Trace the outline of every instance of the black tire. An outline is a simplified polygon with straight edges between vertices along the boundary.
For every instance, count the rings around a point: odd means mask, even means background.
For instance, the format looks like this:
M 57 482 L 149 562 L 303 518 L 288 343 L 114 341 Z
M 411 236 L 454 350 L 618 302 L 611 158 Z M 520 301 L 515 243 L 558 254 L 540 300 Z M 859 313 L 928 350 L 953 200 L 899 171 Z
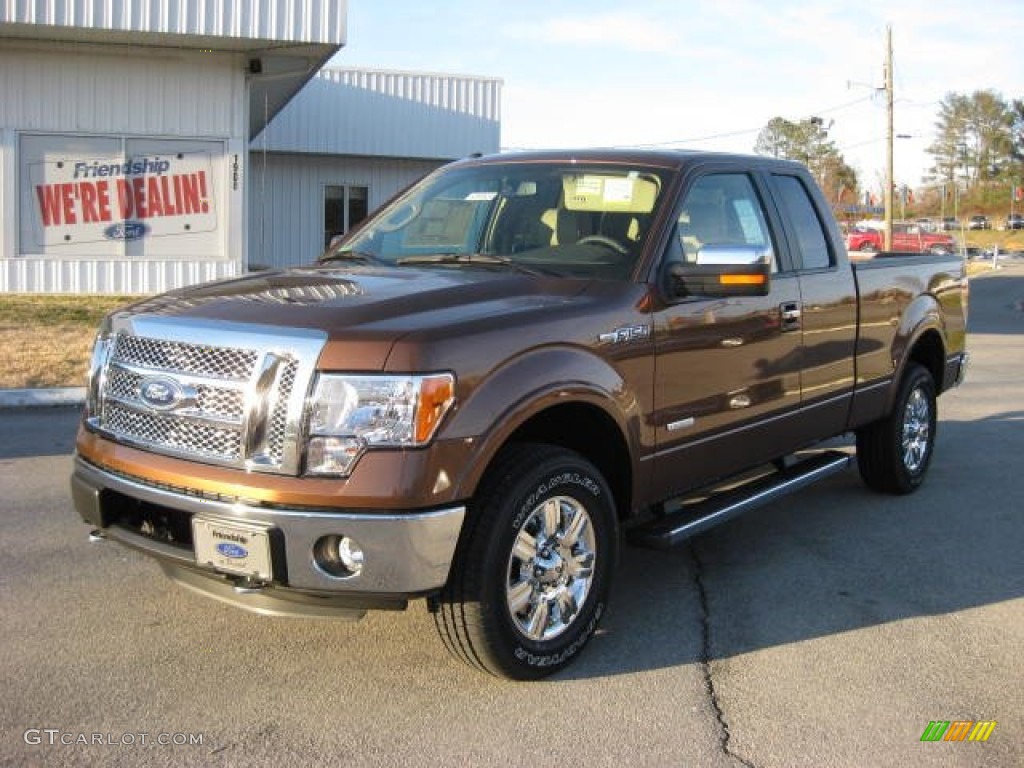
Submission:
M 899 495 L 914 492 L 923 482 L 931 460 L 936 436 L 936 393 L 934 380 L 924 367 L 915 363 L 909 363 L 902 379 L 893 410 L 887 417 L 858 430 L 856 443 L 859 470 L 864 483 L 873 490 Z
M 472 666 L 501 677 L 522 680 L 537 679 L 556 672 L 574 660 L 595 631 L 604 612 L 617 554 L 617 526 L 614 501 L 604 478 L 590 462 L 574 452 L 546 445 L 518 444 L 504 450 L 485 479 L 471 505 L 448 582 L 441 595 L 435 621 L 440 635 L 451 653 Z

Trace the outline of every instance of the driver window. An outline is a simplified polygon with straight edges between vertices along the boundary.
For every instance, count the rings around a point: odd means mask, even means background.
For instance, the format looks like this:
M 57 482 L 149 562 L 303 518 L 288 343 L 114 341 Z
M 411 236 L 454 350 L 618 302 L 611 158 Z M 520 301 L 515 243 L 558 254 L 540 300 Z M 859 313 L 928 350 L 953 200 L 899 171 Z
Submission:
M 756 246 L 764 249 L 770 258 L 773 272 L 778 269 L 762 205 L 750 178 L 744 174 L 711 174 L 698 179 L 687 195 L 677 219 L 677 239 L 684 263 L 697 264 L 700 250 L 707 246 Z

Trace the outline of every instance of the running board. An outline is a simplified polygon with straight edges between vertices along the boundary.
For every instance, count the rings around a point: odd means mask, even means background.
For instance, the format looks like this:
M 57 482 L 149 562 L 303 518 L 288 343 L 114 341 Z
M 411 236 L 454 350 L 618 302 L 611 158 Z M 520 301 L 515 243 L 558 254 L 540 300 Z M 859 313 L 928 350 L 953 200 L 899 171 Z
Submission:
M 846 469 L 854 460 L 854 456 L 838 451 L 826 451 L 784 469 L 756 479 L 748 483 L 713 496 L 696 504 L 685 507 L 681 512 L 673 513 L 632 529 L 628 533 L 628 542 L 637 546 L 661 550 L 669 550 L 701 532 L 752 509 L 773 501 Z

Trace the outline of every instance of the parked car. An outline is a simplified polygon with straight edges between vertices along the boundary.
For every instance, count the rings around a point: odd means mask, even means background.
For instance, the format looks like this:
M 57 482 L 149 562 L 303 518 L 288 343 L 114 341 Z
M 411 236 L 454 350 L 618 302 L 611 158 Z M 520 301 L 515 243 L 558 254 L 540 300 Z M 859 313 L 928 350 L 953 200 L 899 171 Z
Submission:
M 955 217 L 944 217 L 941 221 L 941 229 L 944 231 L 949 231 L 959 229 L 960 225 L 958 221 Z
M 895 224 L 893 230 L 891 252 L 917 252 L 950 253 L 955 252 L 956 244 L 950 235 L 925 232 L 918 225 Z M 874 252 L 883 251 L 883 234 L 880 230 L 868 228 L 856 228 L 848 233 L 846 240 L 848 251 Z
M 1007 217 L 1004 227 L 1007 230 L 1011 230 L 1024 229 L 1024 215 L 1018 214 L 1012 214 Z
M 968 225 L 968 230 L 986 230 L 991 229 L 991 223 L 988 217 L 984 215 L 975 215 L 970 218 Z

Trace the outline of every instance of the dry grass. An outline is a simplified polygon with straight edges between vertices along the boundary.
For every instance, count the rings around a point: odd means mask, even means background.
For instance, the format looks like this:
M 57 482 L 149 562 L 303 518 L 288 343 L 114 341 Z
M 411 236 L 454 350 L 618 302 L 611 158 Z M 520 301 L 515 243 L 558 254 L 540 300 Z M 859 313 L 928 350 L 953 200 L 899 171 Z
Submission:
M 107 312 L 130 301 L 128 297 L 109 296 L 0 294 L 0 388 L 23 388 L 84 386 L 92 343 L 100 321 Z

